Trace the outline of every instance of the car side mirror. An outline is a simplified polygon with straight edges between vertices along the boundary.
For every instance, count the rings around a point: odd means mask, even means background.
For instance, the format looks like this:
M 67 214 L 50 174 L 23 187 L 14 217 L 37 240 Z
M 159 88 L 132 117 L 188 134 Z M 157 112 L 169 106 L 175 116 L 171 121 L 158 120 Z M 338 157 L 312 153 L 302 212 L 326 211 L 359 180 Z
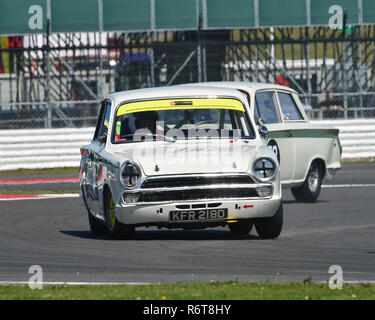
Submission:
M 257 124 L 260 125 L 265 125 L 266 124 L 266 120 L 262 117 L 259 117 L 257 120 Z
M 107 134 L 103 132 L 101 132 L 100 134 L 99 132 L 98 138 L 97 138 L 100 143 L 105 144 L 107 140 Z
M 268 133 L 268 128 L 266 126 L 262 125 L 260 125 L 258 129 L 259 134 L 263 137 L 265 137 Z

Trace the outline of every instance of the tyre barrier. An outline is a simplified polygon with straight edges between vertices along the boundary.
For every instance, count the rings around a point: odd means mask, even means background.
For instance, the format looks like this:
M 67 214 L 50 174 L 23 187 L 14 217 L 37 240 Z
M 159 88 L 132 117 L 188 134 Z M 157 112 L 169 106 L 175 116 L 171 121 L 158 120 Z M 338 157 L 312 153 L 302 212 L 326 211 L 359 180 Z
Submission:
M 78 167 L 80 162 L 80 146 L 87 144 L 92 140 L 95 128 L 78 128 L 44 129 L 32 129 L 0 130 L 0 171 L 19 169 L 31 169 L 65 167 Z M 375 158 L 375 120 L 370 120 L 363 119 L 359 120 L 332 120 L 312 121 L 312 123 L 328 125 L 340 129 L 339 135 L 343 150 L 342 159 L 369 158 Z

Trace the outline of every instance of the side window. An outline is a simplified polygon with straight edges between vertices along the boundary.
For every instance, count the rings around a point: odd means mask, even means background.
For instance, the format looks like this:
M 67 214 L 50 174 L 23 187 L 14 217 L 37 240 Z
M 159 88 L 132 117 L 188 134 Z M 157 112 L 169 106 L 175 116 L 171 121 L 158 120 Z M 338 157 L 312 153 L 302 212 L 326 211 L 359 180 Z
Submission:
M 229 112 L 229 110 L 225 110 L 225 109 L 221 111 L 221 123 L 222 121 L 221 129 L 231 130 L 232 128 L 232 123 L 231 118 Z
M 259 125 L 259 121 L 258 120 L 260 116 L 259 114 L 259 110 L 255 99 L 254 114 L 255 119 L 254 117 L 254 119 L 257 125 Z
M 290 93 L 278 92 L 278 96 L 284 120 L 288 121 L 289 120 L 303 120 L 303 117 Z
M 103 126 L 101 132 L 106 134 L 108 135 L 109 126 L 111 110 L 111 105 L 108 101 L 106 104 L 106 107 L 104 121 Z
M 245 90 L 238 89 L 238 91 L 240 91 L 245 97 L 250 107 L 251 104 L 250 101 L 250 97 L 248 93 L 249 92 L 243 91 Z
M 98 136 L 102 133 L 104 133 L 108 135 L 109 124 L 110 118 L 111 106 L 110 102 L 106 101 L 102 103 L 100 110 L 97 124 L 94 136 L 94 139 L 98 138 Z
M 255 111 L 256 121 L 260 116 L 264 119 L 266 124 L 275 123 L 281 123 L 278 110 L 276 106 L 275 97 L 275 92 L 273 91 L 262 91 L 255 94 Z

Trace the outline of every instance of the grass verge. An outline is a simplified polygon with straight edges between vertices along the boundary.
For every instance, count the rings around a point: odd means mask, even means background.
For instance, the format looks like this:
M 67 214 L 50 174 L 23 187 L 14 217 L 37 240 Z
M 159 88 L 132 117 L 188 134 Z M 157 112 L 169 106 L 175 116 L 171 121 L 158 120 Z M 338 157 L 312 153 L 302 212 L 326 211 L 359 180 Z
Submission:
M 268 282 L 264 283 L 256 283 L 248 282 L 234 282 L 195 283 L 183 284 L 162 284 L 140 285 L 114 285 L 92 286 L 66 286 L 46 285 L 40 290 L 36 289 L 32 290 L 26 285 L 0 285 L 0 300 L 9 299 L 66 299 L 70 300 L 83 299 L 114 299 L 147 300 L 151 299 L 160 300 L 199 300 L 203 299 L 244 300 L 250 299 L 259 300 L 332 300 L 375 299 L 375 285 L 367 284 L 344 285 L 341 290 L 331 290 L 327 284 L 318 284 L 309 282 L 303 283 L 272 283 Z
M 24 169 L 12 170 L 0 171 L 0 177 L 11 176 L 19 176 L 38 175 L 50 175 L 65 174 L 69 175 L 70 173 L 72 176 L 76 176 L 78 177 L 79 172 L 79 168 L 77 167 L 66 167 L 62 168 L 55 168 L 33 169 Z
M 34 195 L 53 194 L 64 194 L 79 193 L 79 190 L 0 190 L 0 194 L 3 195 Z
M 364 158 L 366 159 L 359 158 L 355 158 L 353 159 L 345 159 L 340 162 L 343 164 L 360 164 L 371 163 L 375 163 L 375 158 Z

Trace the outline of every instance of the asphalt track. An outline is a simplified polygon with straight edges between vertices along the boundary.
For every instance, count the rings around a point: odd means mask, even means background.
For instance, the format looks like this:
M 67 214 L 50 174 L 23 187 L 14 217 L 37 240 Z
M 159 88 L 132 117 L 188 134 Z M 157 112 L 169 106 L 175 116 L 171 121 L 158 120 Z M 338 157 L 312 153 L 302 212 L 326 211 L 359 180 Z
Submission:
M 189 231 L 146 229 L 138 229 L 134 240 L 115 240 L 93 236 L 88 229 L 87 215 L 80 198 L 12 201 L 0 201 L 0 281 L 29 281 L 28 268 L 35 264 L 43 267 L 45 282 L 121 282 L 142 283 L 240 280 L 269 281 L 301 281 L 310 277 L 315 281 L 326 281 L 330 276 L 328 270 L 331 265 L 339 265 L 343 268 L 345 281 L 375 281 L 375 164 L 346 165 L 329 184 L 334 186 L 322 189 L 320 201 L 314 204 L 296 203 L 288 190 L 284 190 L 284 230 L 277 240 L 259 240 L 254 229 L 246 238 L 235 238 L 224 228 Z

